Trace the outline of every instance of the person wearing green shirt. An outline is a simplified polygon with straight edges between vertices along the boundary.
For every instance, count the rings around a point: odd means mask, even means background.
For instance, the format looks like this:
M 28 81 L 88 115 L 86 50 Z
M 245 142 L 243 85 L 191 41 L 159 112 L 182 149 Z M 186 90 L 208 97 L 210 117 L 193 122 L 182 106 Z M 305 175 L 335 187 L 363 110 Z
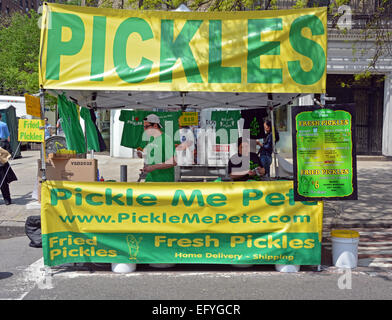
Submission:
M 174 153 L 174 146 L 173 139 L 170 139 L 168 135 L 163 132 L 159 117 L 153 113 L 144 118 L 144 134 L 149 137 L 149 141 L 143 151 L 145 158 L 145 164 L 143 170 L 147 175 L 145 181 L 148 182 L 174 182 L 174 167 L 176 164 Z M 139 152 L 137 152 L 140 158 L 143 155 Z
M 174 153 L 174 146 L 173 139 L 170 139 L 168 135 L 162 132 L 162 125 L 160 124 L 160 120 L 158 116 L 154 114 L 151 114 L 144 118 L 144 130 L 146 135 L 150 138 L 149 142 L 143 151 L 145 155 L 145 164 L 142 171 L 147 172 L 145 182 L 174 182 L 174 167 L 176 164 Z M 162 268 L 166 268 L 174 266 L 174 264 L 156 263 L 158 264 L 150 264 L 151 267 Z M 138 155 L 141 156 L 141 155 L 138 151 Z

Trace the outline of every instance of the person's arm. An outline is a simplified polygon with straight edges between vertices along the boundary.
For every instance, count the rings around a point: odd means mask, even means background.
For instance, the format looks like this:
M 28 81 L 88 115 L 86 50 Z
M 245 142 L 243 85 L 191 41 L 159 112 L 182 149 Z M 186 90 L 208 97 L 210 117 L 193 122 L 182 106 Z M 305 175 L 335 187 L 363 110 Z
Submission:
M 162 163 L 151 165 L 147 165 L 144 167 L 144 171 L 148 173 L 149 172 L 157 170 L 166 169 L 174 167 L 177 163 L 176 162 L 175 156 L 173 156 L 173 157 Z
M 265 168 L 264 167 L 260 167 L 260 166 L 255 169 L 255 170 L 259 171 L 258 172 L 261 176 L 265 175 Z
M 234 180 L 238 180 L 246 176 L 251 174 L 251 171 L 241 171 L 239 172 L 231 173 L 230 176 L 230 178 Z

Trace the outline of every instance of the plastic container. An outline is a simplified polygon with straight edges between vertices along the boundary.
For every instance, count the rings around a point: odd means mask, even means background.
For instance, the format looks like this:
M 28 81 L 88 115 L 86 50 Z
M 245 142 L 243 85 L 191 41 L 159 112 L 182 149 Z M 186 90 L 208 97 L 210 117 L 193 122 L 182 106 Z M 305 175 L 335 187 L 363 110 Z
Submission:
M 346 268 L 357 268 L 358 254 L 359 233 L 355 231 L 349 230 L 331 230 L 332 250 L 332 255 L 333 265 L 337 267 Z
M 112 272 L 119 273 L 127 273 L 134 272 L 136 269 L 136 264 L 120 263 L 112 263 L 111 266 Z
M 276 264 L 275 267 L 276 271 L 278 271 L 284 273 L 290 273 L 299 272 L 300 268 L 300 265 L 284 265 Z

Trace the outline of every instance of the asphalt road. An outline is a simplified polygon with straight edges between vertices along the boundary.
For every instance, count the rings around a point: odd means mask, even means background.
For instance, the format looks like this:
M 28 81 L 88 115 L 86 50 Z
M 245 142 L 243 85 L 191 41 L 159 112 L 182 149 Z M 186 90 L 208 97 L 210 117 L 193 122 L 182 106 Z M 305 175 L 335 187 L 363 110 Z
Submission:
M 120 300 L 166 300 L 167 305 L 174 304 L 173 300 L 192 300 L 202 303 L 211 300 L 320 300 L 349 300 L 353 299 L 382 300 L 392 298 L 392 274 L 390 270 L 361 272 L 342 270 L 331 268 L 318 272 L 314 270 L 306 270 L 290 274 L 276 272 L 272 266 L 256 266 L 244 269 L 223 265 L 178 265 L 169 269 L 155 269 L 148 266 L 138 265 L 136 272 L 125 274 L 118 274 L 111 272 L 110 265 L 67 265 L 50 269 L 44 268 L 41 249 L 30 248 L 27 236 L 0 240 L 0 299 L 23 300 L 82 300 Z

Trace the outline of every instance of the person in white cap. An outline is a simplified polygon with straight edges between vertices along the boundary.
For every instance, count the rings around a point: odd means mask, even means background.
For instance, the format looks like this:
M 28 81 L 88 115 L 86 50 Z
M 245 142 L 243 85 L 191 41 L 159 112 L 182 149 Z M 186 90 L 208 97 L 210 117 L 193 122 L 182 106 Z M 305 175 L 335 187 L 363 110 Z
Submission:
M 144 128 L 145 134 L 149 139 L 149 143 L 143 151 L 144 155 L 146 156 L 145 161 L 145 165 L 142 171 L 147 172 L 145 182 L 174 182 L 174 167 L 176 163 L 174 155 L 174 147 L 173 140 L 166 134 L 162 132 L 162 125 L 160 124 L 160 120 L 158 116 L 154 114 L 149 114 L 144 120 Z M 174 264 L 157 263 L 155 264 L 150 264 L 151 267 L 160 268 L 174 267 Z M 142 154 L 138 153 L 140 158 Z
M 144 134 L 150 141 L 143 151 L 145 155 L 145 165 L 142 170 L 147 173 L 145 181 L 148 182 L 174 182 L 174 167 L 176 164 L 174 153 L 174 144 L 172 139 L 162 131 L 162 125 L 160 124 L 160 120 L 158 116 L 154 114 L 149 114 L 144 120 Z M 137 154 L 141 157 L 141 153 Z

